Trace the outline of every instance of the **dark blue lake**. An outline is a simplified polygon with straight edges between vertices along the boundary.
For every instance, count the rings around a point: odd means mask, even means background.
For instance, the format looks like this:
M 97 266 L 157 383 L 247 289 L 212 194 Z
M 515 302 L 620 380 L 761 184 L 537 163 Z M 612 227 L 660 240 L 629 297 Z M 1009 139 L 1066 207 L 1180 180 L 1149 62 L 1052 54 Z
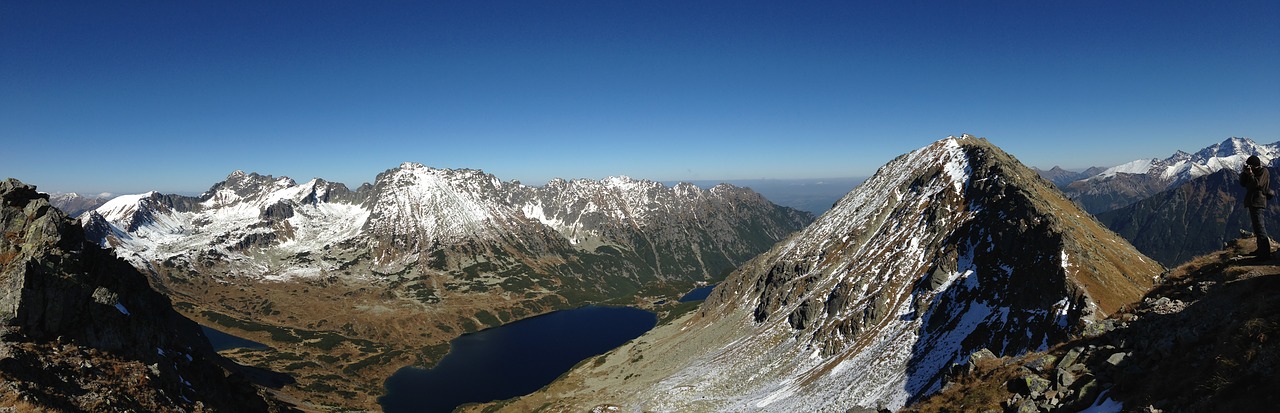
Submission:
M 202 325 L 202 330 L 215 351 L 220 351 L 235 348 L 260 349 L 265 349 L 269 347 L 264 344 L 222 332 Z
M 579 362 L 617 347 L 653 328 L 658 320 L 655 314 L 638 308 L 589 307 L 560 311 L 461 336 L 451 342 L 451 350 L 434 368 L 427 370 L 410 367 L 400 369 L 385 382 L 387 394 L 377 399 L 385 412 L 450 412 L 460 404 L 501 400 L 530 393 L 548 384 Z
M 677 301 L 682 302 L 701 301 L 706 299 L 713 290 L 716 285 L 712 284 L 707 286 L 696 288 L 683 296 Z

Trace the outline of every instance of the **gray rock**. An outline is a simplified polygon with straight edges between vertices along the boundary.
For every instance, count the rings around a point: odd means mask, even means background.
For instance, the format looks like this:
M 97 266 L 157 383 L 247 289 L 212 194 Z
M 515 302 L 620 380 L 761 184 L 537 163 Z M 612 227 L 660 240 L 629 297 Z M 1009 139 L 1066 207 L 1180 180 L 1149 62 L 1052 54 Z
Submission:
M 1028 396 L 1029 399 L 1035 399 L 1039 398 L 1047 391 L 1051 388 L 1052 382 L 1034 374 L 1027 374 L 1014 379 L 1011 384 L 1011 391 Z
M 1109 364 L 1113 366 L 1120 366 L 1124 361 L 1131 353 L 1125 352 L 1118 352 L 1111 355 L 1106 361 Z
M 1012 410 L 1017 413 L 1037 413 L 1041 411 L 1040 409 L 1034 401 L 1027 399 L 1019 401 Z
M 1073 373 L 1068 371 L 1062 370 L 1057 370 L 1057 384 L 1061 387 L 1065 388 L 1069 387 L 1077 380 L 1077 376 Z
M 1101 387 L 1097 380 L 1091 375 L 1086 375 L 1081 377 L 1073 388 L 1075 393 L 1070 397 L 1064 398 L 1062 405 L 1071 408 L 1083 408 L 1089 406 L 1097 397 L 1101 390 Z
M 1081 334 L 1086 337 L 1097 337 L 1115 330 L 1118 324 L 1115 320 L 1105 319 L 1087 325 L 1084 329 Z
M 1057 361 L 1057 357 L 1050 354 L 1046 354 L 1033 360 L 1027 364 L 1027 367 L 1037 372 L 1044 372 L 1049 369 L 1049 366 L 1053 365 Z
M 99 287 L 92 292 L 92 297 L 96 303 L 104 305 L 114 305 L 119 303 L 119 296 L 108 289 L 104 287 Z
M 1067 369 L 1074 364 L 1084 349 L 1077 347 L 1071 349 L 1065 354 L 1061 360 L 1057 365 L 1057 369 L 1061 371 Z

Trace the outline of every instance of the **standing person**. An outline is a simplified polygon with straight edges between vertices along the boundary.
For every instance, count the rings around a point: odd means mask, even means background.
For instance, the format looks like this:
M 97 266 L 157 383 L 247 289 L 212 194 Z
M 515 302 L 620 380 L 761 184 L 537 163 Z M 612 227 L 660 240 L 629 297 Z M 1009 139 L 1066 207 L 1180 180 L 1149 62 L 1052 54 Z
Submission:
M 1269 172 L 1262 164 L 1259 156 L 1252 156 L 1247 159 L 1246 164 L 1240 175 L 1240 182 L 1247 190 L 1244 202 L 1249 211 L 1258 248 L 1250 255 L 1262 259 L 1267 259 L 1271 258 L 1270 240 L 1267 234 L 1262 214 L 1266 207 L 1267 200 L 1272 197 L 1272 192 L 1269 187 Z

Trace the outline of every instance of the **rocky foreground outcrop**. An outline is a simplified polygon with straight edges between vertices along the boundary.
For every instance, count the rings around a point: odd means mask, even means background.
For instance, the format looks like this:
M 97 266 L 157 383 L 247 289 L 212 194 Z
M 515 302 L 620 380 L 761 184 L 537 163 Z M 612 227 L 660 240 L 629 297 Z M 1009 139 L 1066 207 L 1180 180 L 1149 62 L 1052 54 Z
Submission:
M 50 204 L 47 195 L 37 193 L 34 187 L 11 178 L 0 182 L 0 323 L 0 407 L 22 410 L 186 412 L 199 411 L 253 412 L 286 411 L 287 407 L 259 390 L 212 350 L 197 324 L 175 312 L 168 299 L 151 288 L 145 277 L 130 265 L 86 240 L 82 228 Z
M 1280 335 L 1280 262 L 1239 258 L 1253 243 L 1245 240 L 1229 248 L 1199 258 L 1166 273 L 1145 297 L 1086 330 L 1081 337 L 1055 346 L 1051 350 L 1014 358 L 997 358 L 988 352 L 975 354 L 968 366 L 939 394 L 906 410 L 920 412 L 968 411 L 1023 412 L 1076 411 L 1091 407 L 1102 407 L 1104 411 L 1171 412 L 1269 411 L 1280 405 Z

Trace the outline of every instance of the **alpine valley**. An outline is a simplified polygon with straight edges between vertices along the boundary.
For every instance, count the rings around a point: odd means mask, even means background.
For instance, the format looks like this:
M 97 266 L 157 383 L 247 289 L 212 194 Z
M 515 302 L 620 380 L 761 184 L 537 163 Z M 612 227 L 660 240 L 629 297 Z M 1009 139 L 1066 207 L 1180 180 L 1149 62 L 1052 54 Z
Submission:
M 864 409 L 896 409 L 939 390 L 973 354 L 989 351 L 1000 357 L 1043 350 L 1076 334 L 1141 297 L 1164 267 L 1143 255 L 1064 196 L 1053 185 L 987 141 L 967 136 L 942 140 L 891 161 L 812 224 L 732 273 L 696 312 L 688 313 L 613 351 L 584 362 L 541 391 L 517 399 L 471 407 L 471 411 L 613 411 L 702 412 L 737 411 L 860 411 Z
M 449 340 L 465 333 L 544 313 L 591 304 L 624 305 L 666 311 L 675 305 L 662 303 L 695 286 L 723 279 L 729 272 L 814 220 L 811 214 L 773 204 L 751 190 L 725 185 L 703 190 L 689 184 L 669 185 L 623 177 L 600 180 L 555 180 L 539 188 L 501 180 L 482 171 L 436 169 L 408 162 L 355 189 L 318 179 L 299 184 L 290 179 L 236 171 L 197 198 L 153 193 L 118 197 L 79 217 L 88 237 L 143 270 L 183 314 L 202 323 L 270 346 L 265 350 L 238 349 L 223 353 L 237 362 L 291 375 L 296 383 L 283 387 L 278 396 L 307 409 L 374 409 L 384 379 L 405 365 L 429 366 L 447 353 Z

